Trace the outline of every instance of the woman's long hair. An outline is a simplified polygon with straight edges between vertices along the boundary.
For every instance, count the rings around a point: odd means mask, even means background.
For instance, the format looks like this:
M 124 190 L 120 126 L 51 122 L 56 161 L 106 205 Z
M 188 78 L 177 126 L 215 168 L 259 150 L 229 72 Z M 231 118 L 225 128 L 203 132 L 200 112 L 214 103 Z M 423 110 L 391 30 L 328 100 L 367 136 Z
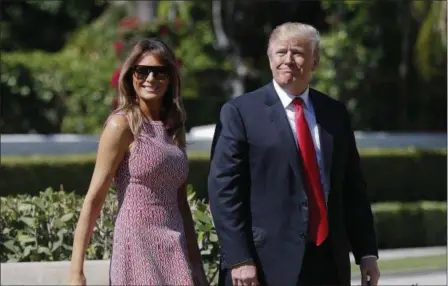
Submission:
M 167 45 L 160 40 L 153 38 L 148 39 L 143 39 L 136 43 L 122 66 L 118 84 L 119 96 L 119 102 L 118 107 L 113 113 L 123 112 L 127 115 L 132 133 L 136 136 L 140 131 L 144 116 L 141 111 L 138 104 L 137 95 L 133 85 L 132 67 L 139 62 L 144 57 L 149 54 L 155 56 L 165 65 L 169 67 L 169 84 L 162 100 L 161 113 L 161 118 L 169 135 L 171 135 L 177 146 L 184 148 L 186 144 L 185 133 L 185 129 L 186 113 L 184 109 L 180 91 L 181 83 L 179 70 L 174 53 Z

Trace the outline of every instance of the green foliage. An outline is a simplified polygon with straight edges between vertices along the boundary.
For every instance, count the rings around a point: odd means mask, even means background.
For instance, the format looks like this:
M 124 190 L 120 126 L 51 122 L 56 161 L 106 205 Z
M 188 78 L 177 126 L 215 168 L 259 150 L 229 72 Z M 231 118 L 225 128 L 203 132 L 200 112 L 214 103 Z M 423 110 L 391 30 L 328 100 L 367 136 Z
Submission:
M 446 177 L 447 169 L 446 160 L 447 156 L 446 149 L 437 150 L 393 149 L 361 149 L 361 166 L 365 175 L 367 183 L 369 197 L 372 202 L 397 201 L 405 201 L 409 202 L 423 200 L 446 201 L 447 196 L 446 192 L 447 184 Z M 200 161 L 196 156 L 190 156 L 190 170 L 189 183 L 194 186 L 198 197 L 203 198 L 207 198 L 207 178 L 209 171 L 209 161 L 207 157 Z
M 39 261 L 46 260 L 51 261 L 68 259 L 71 249 L 73 241 L 72 237 L 77 218 L 76 212 L 81 208 L 81 202 L 72 194 L 67 194 L 63 192 L 54 192 L 49 188 L 38 197 L 33 197 L 25 195 L 9 198 L 1 197 L 1 202 L 2 206 L 0 220 L 2 232 L 2 242 L 1 261 Z
M 378 66 L 378 60 L 381 55 L 381 51 L 366 48 L 359 40 L 353 37 L 350 28 L 346 24 L 341 24 L 339 29 L 329 32 L 321 37 L 321 54 L 319 67 L 314 76 L 315 86 L 317 89 L 335 98 L 348 103 L 348 107 L 352 112 L 356 107 L 356 98 L 346 98 L 351 92 L 357 90 L 361 81 L 364 80 L 369 70 L 372 70 Z
M 45 52 L 19 53 L 3 53 L 0 62 L 2 73 L 0 80 L 0 87 L 2 91 L 2 103 L 3 115 L 0 120 L 2 129 L 2 133 L 26 133 L 30 132 L 49 133 L 54 133 L 59 131 L 60 127 L 60 123 L 64 113 L 64 109 L 61 106 L 63 96 L 61 88 L 62 81 L 60 73 L 56 74 L 54 72 L 60 62 L 56 61 L 49 61 L 50 57 Z
M 218 279 L 219 267 L 217 259 L 219 255 L 219 250 L 218 239 L 209 208 L 207 204 L 202 200 L 198 200 L 194 191 L 191 185 L 188 186 L 188 199 L 192 214 L 199 247 L 206 274 L 212 284 L 217 284 Z
M 2 240 L 0 262 L 51 261 L 69 260 L 71 255 L 74 232 L 83 200 L 82 196 L 62 191 L 54 191 L 50 187 L 36 196 L 24 195 L 1 197 L 0 224 Z M 372 205 L 380 249 L 390 248 L 446 245 L 446 202 L 417 202 L 415 203 L 380 203 Z M 188 197 L 203 262 L 209 282 L 216 284 L 218 277 L 219 245 L 216 233 L 207 204 L 195 198 L 191 185 L 188 189 Z M 110 259 L 112 243 L 113 223 L 117 208 L 117 202 L 115 194 L 112 189 L 107 196 L 100 217 L 97 221 L 87 251 L 86 260 L 97 260 Z
M 79 31 L 64 49 L 61 56 L 69 63 L 65 66 L 68 77 L 65 88 L 70 94 L 65 103 L 67 110 L 66 114 L 62 122 L 62 132 L 75 133 L 99 133 L 103 126 L 105 120 L 112 110 L 111 103 L 115 94 L 110 84 L 110 77 L 114 69 L 114 64 L 115 52 L 112 44 L 117 32 L 116 27 L 110 27 L 110 22 L 117 21 L 125 12 L 118 7 L 114 7 L 114 9 L 110 9 L 91 25 Z
M 446 245 L 447 219 L 446 221 L 447 210 L 446 201 L 442 202 L 436 202 L 423 201 L 414 203 L 386 203 L 376 204 L 372 206 L 374 214 L 378 240 L 379 249 L 392 248 L 398 245 L 403 248 L 408 247 L 433 246 L 436 245 Z
M 0 61 L 3 72 L 1 79 L 1 85 L 3 93 L 5 115 L 2 119 L 4 133 L 26 133 L 30 132 L 45 133 L 57 133 L 61 132 L 78 133 L 98 133 L 101 129 L 105 119 L 111 111 L 111 101 L 114 95 L 114 91 L 110 86 L 110 76 L 114 68 L 114 48 L 112 43 L 117 33 L 117 29 L 109 27 L 109 23 L 120 18 L 124 12 L 120 6 L 113 6 L 99 19 L 91 25 L 78 31 L 63 50 L 56 53 L 36 52 L 18 52 L 4 53 Z M 5 125 L 3 120 L 8 120 L 9 124 Z
M 323 9 L 333 13 L 328 21 L 337 27 L 329 31 L 321 36 L 320 61 L 319 66 L 313 78 L 313 81 L 317 89 L 329 95 L 346 103 L 348 108 L 354 116 L 353 120 L 356 127 L 359 122 L 363 121 L 362 114 L 359 110 L 358 103 L 358 97 L 366 95 L 356 93 L 362 88 L 363 81 L 367 80 L 368 74 L 378 68 L 380 58 L 383 51 L 377 47 L 365 45 L 364 37 L 367 33 L 372 38 L 376 36 L 379 31 L 373 27 L 365 25 L 368 17 L 367 12 L 373 4 L 369 2 L 358 2 L 348 1 L 342 2 L 322 1 Z M 348 21 L 341 20 L 346 14 L 354 14 L 353 18 Z
M 158 36 L 173 46 L 181 62 L 183 82 L 183 96 L 202 103 L 210 93 L 219 98 L 216 87 L 217 83 L 221 84 L 225 73 L 231 68 L 224 56 L 213 51 L 212 45 L 214 38 L 208 20 L 192 19 L 188 14 L 198 7 L 189 2 L 179 3 L 179 17 L 169 21 L 163 14 L 154 22 L 139 25 L 134 29 L 123 29 L 118 23 L 127 16 L 126 5 L 111 4 L 107 10 L 91 23 L 74 32 L 64 48 L 56 53 L 38 52 L 12 52 L 4 53 L 0 60 L 2 70 L 1 83 L 4 113 L 1 120 L 3 133 L 57 133 L 98 134 L 102 129 L 105 120 L 112 110 L 112 102 L 117 92 L 111 84 L 111 77 L 115 69 L 127 55 L 127 49 L 117 61 L 114 41 L 122 40 L 128 48 L 137 40 L 143 37 Z M 193 103 L 185 105 L 193 116 L 188 126 L 213 122 L 214 114 L 200 116 L 194 112 L 199 107 Z M 214 106 L 209 111 L 216 110 L 216 99 L 204 104 Z M 163 7 L 171 3 L 160 3 L 161 13 L 167 13 Z M 43 5 L 48 9 L 52 7 Z
M 110 110 L 116 91 L 109 83 L 115 68 L 119 66 L 122 59 L 116 60 L 113 43 L 120 39 L 130 44 L 131 39 L 151 35 L 159 36 L 171 43 L 182 62 L 183 94 L 186 99 L 197 99 L 215 106 L 230 96 L 230 81 L 238 77 L 244 82 L 246 91 L 254 90 L 271 79 L 266 53 L 267 38 L 272 28 L 281 22 L 298 21 L 314 24 L 321 32 L 321 62 L 313 81 L 315 87 L 346 103 L 353 115 L 354 129 L 371 130 L 429 130 L 446 131 L 446 2 L 442 1 L 389 1 L 382 3 L 371 1 L 331 1 L 286 3 L 280 2 L 225 4 L 222 8 L 222 26 L 231 42 L 227 48 L 218 49 L 211 1 L 158 1 L 156 19 L 122 35 L 119 23 L 121 19 L 130 15 L 126 8 L 133 3 L 75 0 L 50 3 L 46 1 L 9 1 L 3 6 L 4 16 L 0 21 L 2 32 L 1 46 L 4 51 L 0 60 L 2 71 L 1 81 L 3 114 L 1 123 L 3 133 L 99 133 Z M 216 122 L 217 113 L 214 108 L 203 113 L 199 105 L 189 104 L 189 126 Z M 247 73 L 235 70 L 235 57 L 247 69 Z M 41 34 L 31 42 L 29 37 L 37 26 Z M 169 33 L 162 33 L 161 27 L 169 27 Z
M 447 169 L 446 161 L 447 157 L 446 149 L 438 150 L 421 150 L 405 149 L 400 152 L 388 151 L 380 153 L 370 153 L 361 151 L 361 165 L 366 178 L 368 190 L 368 194 L 372 202 L 399 201 L 412 202 L 422 200 L 447 201 L 447 183 L 446 179 Z
M 28 261 L 57 261 L 70 259 L 73 241 L 73 235 L 82 205 L 82 199 L 73 193 L 65 193 L 63 190 L 56 192 L 49 188 L 37 196 L 21 195 L 14 197 L 1 197 L 2 207 L 0 221 L 3 241 L 1 255 L 1 262 Z M 94 230 L 90 244 L 87 250 L 87 259 L 109 259 L 111 255 L 111 240 L 113 232 L 113 214 L 117 208 L 116 196 L 112 190 L 108 196 Z
M 447 20 L 446 16 L 447 12 L 447 5 L 446 1 L 413 1 L 412 7 L 417 17 L 422 18 L 422 23 L 418 33 L 414 51 L 415 57 L 415 61 L 419 69 L 420 74 L 427 80 L 442 73 L 446 73 L 445 66 L 446 68 L 447 28 Z
M 0 27 L 2 34 L 0 41 L 0 46 L 2 51 L 30 51 L 35 49 L 44 51 L 55 52 L 62 48 L 70 34 L 73 30 L 89 23 L 100 14 L 101 14 L 108 5 L 107 1 L 97 0 L 93 1 L 89 0 L 42 1 L 2 1 L 2 15 L 0 18 Z
M 73 193 L 68 193 L 47 188 L 44 192 L 40 192 L 38 196 L 22 195 L 10 197 L 1 197 L 0 224 L 2 240 L 0 262 L 53 261 L 70 260 L 73 241 L 73 235 L 82 205 L 83 201 L 82 197 Z M 194 221 L 203 262 L 210 281 L 216 281 L 218 270 L 217 260 L 218 254 L 218 243 L 208 207 L 204 202 L 196 199 L 190 186 L 188 192 L 188 198 Z M 118 206 L 115 190 L 111 189 L 105 200 L 104 205 L 95 227 L 87 251 L 86 260 L 99 260 L 110 259 L 111 255 L 114 219 Z
M 366 177 L 369 195 L 372 202 L 393 201 L 411 201 L 428 200 L 445 201 L 447 184 L 446 177 L 447 170 L 446 161 L 446 149 L 438 150 L 418 150 L 408 149 L 374 150 L 367 149 L 360 150 L 362 168 Z M 52 157 L 48 156 L 28 157 L 2 157 L 0 187 L 3 195 L 9 195 L 25 193 L 32 195 L 49 186 L 59 188 L 62 184 L 67 191 L 74 191 L 79 194 L 86 193 L 94 167 L 95 155 L 75 155 L 73 156 L 60 156 Z M 198 199 L 207 199 L 207 179 L 209 168 L 209 154 L 203 154 L 189 153 L 190 169 L 188 183 L 194 186 Z
M 322 7 L 327 16 L 326 22 L 330 25 L 329 31 L 322 34 L 322 54 L 321 63 L 313 81 L 317 88 L 346 103 L 353 116 L 354 128 L 364 130 L 427 130 L 446 131 L 446 55 L 444 51 L 446 46 L 446 38 L 439 35 L 446 35 L 446 2 L 442 1 L 388 1 L 384 2 L 368 1 L 322 1 Z M 412 11 L 413 6 L 417 12 Z
M 215 40 L 215 36 L 211 27 L 211 19 L 199 17 L 192 17 L 191 14 L 201 14 L 205 15 L 209 14 L 210 5 L 192 1 L 176 2 L 160 1 L 158 4 L 158 10 L 157 19 L 144 23 L 138 22 L 130 27 L 120 27 L 120 32 L 117 40 L 121 41 L 127 48 L 123 52 L 119 58 L 118 66 L 120 65 L 129 51 L 131 46 L 140 39 L 151 37 L 157 37 L 161 39 L 174 49 L 176 55 L 181 61 L 180 65 L 182 76 L 182 93 L 185 98 L 192 98 L 205 97 L 212 93 L 215 97 L 219 97 L 217 86 L 220 86 L 227 73 L 231 71 L 232 67 L 230 63 L 225 56 L 215 51 L 212 46 Z M 176 12 L 176 17 L 171 19 L 170 14 L 173 8 Z

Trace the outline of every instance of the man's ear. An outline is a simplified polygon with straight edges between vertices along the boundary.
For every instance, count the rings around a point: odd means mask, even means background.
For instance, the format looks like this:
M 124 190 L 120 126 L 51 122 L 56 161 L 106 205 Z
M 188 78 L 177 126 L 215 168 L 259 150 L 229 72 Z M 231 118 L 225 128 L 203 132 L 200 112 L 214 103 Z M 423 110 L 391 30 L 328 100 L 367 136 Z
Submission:
M 271 58 L 269 54 L 268 56 L 268 63 L 270 67 L 271 65 Z
M 314 72 L 317 68 L 319 65 L 320 60 L 320 56 L 318 55 L 317 54 L 314 58 L 313 62 L 312 71 Z

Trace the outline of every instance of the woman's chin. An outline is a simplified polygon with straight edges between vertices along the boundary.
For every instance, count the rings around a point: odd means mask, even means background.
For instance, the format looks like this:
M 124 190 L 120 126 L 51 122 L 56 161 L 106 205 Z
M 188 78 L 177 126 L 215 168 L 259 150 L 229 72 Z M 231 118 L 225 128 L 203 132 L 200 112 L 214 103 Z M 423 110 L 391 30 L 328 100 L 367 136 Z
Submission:
M 150 101 L 155 100 L 162 97 L 161 95 L 155 92 L 148 92 L 146 91 L 140 94 L 140 98 L 146 101 Z

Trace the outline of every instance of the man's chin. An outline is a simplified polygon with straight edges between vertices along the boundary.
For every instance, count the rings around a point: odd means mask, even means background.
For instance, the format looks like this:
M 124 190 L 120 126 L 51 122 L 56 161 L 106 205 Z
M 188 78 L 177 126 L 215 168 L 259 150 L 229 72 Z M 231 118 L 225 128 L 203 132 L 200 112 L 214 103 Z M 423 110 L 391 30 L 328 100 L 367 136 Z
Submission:
M 296 82 L 296 78 L 292 76 L 290 77 L 285 77 L 281 79 L 278 83 L 279 85 L 284 86 L 288 86 L 295 83 Z

